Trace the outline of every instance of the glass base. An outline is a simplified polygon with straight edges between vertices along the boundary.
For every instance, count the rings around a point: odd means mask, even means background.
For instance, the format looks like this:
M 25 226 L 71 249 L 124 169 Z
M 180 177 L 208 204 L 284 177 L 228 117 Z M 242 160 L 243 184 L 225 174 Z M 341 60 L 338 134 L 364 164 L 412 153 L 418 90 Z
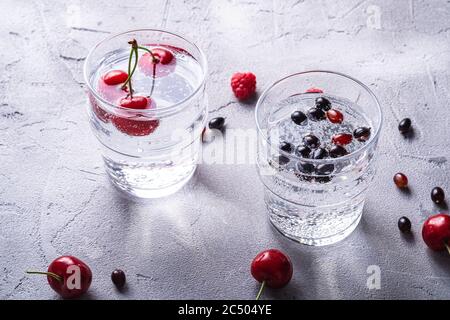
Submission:
M 351 234 L 358 225 L 361 218 L 364 204 L 364 200 L 359 197 L 337 205 L 320 207 L 310 207 L 286 202 L 285 200 L 279 201 L 279 199 L 269 198 L 266 197 L 266 205 L 269 212 L 269 219 L 273 226 L 283 235 L 290 239 L 305 245 L 316 246 L 321 246 L 333 244 L 342 240 Z
M 118 190 L 134 197 L 148 199 L 165 197 L 175 193 L 185 186 L 194 174 L 197 166 L 195 165 L 184 166 L 175 168 L 171 166 L 170 170 L 171 176 L 168 177 L 166 170 L 142 168 L 125 167 L 121 164 L 115 163 L 105 158 L 105 168 L 111 182 Z M 174 169 L 176 173 L 174 176 Z M 163 179 L 160 177 L 166 177 Z

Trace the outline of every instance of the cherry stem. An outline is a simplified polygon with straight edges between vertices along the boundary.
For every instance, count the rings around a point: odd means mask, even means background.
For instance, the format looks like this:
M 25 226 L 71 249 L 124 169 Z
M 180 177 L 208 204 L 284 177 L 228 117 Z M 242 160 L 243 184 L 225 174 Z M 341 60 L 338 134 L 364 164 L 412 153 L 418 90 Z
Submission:
M 158 57 L 157 59 L 155 55 L 154 55 L 150 49 L 140 46 L 139 46 L 136 48 L 143 50 L 151 54 L 153 64 L 155 64 L 159 62 Z
M 62 280 L 64 279 L 60 276 L 52 272 L 46 272 L 30 271 L 26 271 L 27 274 L 33 274 L 46 275 L 51 277 L 55 279 L 60 282 L 64 281 Z
M 131 44 L 131 48 L 128 63 L 128 77 L 124 84 L 122 86 L 123 90 L 126 87 L 128 83 L 131 99 L 133 96 L 133 91 L 132 86 L 131 79 L 136 69 L 138 61 L 138 46 L 137 42 L 134 38 L 133 40 L 128 43 Z M 135 56 L 135 59 L 134 64 L 132 69 L 131 66 L 133 55 Z
M 263 292 L 265 287 L 266 282 L 265 279 L 262 283 L 260 288 L 256 297 L 256 300 L 259 300 Z
M 445 247 L 447 250 L 450 255 L 450 246 L 446 243 L 444 243 Z

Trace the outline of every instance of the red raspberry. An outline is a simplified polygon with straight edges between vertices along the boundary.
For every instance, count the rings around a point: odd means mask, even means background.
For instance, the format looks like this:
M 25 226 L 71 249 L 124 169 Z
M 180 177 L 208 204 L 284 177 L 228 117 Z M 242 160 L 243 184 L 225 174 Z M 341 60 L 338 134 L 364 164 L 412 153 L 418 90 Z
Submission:
M 313 87 L 309 88 L 307 91 L 306 89 L 306 93 L 323 93 L 323 90 L 319 88 Z
M 249 72 L 245 73 L 236 73 L 232 75 L 231 82 L 231 86 L 233 91 L 235 95 L 238 99 L 243 100 L 247 99 L 255 93 L 256 89 L 256 76 L 252 73 Z

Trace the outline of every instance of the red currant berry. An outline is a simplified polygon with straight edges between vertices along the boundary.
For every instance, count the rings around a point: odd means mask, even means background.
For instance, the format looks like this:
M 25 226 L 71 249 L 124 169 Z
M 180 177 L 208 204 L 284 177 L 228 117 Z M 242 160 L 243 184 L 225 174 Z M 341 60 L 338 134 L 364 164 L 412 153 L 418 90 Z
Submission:
M 406 175 L 402 173 L 396 173 L 393 178 L 393 180 L 395 184 L 398 188 L 406 188 L 408 185 L 408 179 Z
M 353 137 L 352 134 L 344 133 L 340 133 L 335 135 L 332 137 L 332 142 L 333 144 L 343 146 L 348 144 L 352 142 Z
M 339 111 L 334 109 L 331 109 L 326 112 L 326 113 L 328 120 L 333 123 L 338 124 L 342 123 L 344 119 L 344 118 L 343 114 Z

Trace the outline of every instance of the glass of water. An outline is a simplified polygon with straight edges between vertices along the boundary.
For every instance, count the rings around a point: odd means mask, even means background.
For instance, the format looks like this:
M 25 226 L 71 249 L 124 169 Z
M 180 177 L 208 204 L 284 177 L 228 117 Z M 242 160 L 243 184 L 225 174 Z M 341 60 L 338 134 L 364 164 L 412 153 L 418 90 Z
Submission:
M 256 120 L 258 131 L 258 150 L 257 163 L 259 175 L 265 187 L 265 200 L 271 222 L 277 230 L 287 237 L 304 244 L 316 246 L 331 244 L 342 240 L 354 230 L 360 221 L 368 187 L 375 176 L 374 157 L 382 124 L 382 112 L 378 100 L 368 87 L 359 81 L 343 74 L 327 71 L 310 71 L 291 75 L 276 82 L 263 92 L 256 106 Z
M 92 129 L 102 147 L 102 155 L 109 178 L 116 187 L 129 194 L 144 198 L 154 198 L 166 196 L 179 190 L 192 176 L 197 166 L 201 142 L 201 133 L 207 119 L 207 98 L 205 92 L 205 83 L 207 71 L 207 62 L 202 50 L 183 36 L 161 30 L 144 29 L 125 32 L 112 36 L 97 44 L 90 52 L 85 62 L 84 75 L 88 89 L 89 103 L 89 118 Z M 134 53 L 129 42 L 134 42 L 140 48 Z M 125 81 L 131 72 L 131 85 Z

